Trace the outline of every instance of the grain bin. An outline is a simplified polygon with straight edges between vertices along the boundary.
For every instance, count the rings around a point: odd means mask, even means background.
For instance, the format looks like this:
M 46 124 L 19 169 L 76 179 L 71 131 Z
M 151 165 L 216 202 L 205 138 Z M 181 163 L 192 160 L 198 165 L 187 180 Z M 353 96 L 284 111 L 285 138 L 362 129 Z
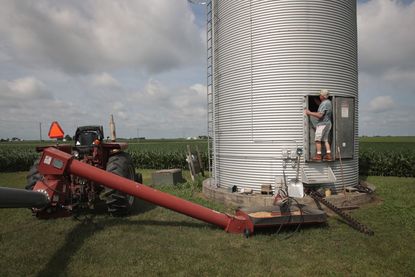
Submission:
M 208 85 L 208 116 L 209 146 L 213 184 L 225 188 L 238 187 L 259 191 L 262 184 L 273 184 L 285 174 L 287 179 L 296 177 L 296 169 L 292 159 L 298 147 L 305 150 L 300 163 L 300 180 L 309 182 L 332 183 L 337 191 L 344 185 L 355 185 L 358 181 L 358 90 L 356 0 L 270 0 L 213 0 L 207 3 Z M 313 100 L 321 89 L 329 89 L 333 106 L 332 153 L 336 154 L 333 162 L 316 163 L 310 160 L 314 152 L 314 130 L 309 118 L 303 115 L 304 108 L 317 109 Z

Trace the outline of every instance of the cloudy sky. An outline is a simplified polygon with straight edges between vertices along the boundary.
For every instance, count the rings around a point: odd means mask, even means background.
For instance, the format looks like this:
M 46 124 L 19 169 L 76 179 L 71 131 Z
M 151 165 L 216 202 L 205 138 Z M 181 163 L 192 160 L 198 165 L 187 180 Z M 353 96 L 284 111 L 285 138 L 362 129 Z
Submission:
M 1 0 L 0 17 L 0 138 L 17 137 L 28 139 L 39 139 L 39 122 L 45 138 L 51 121 L 58 120 L 67 134 L 73 134 L 76 125 L 101 124 L 107 127 L 110 113 L 115 117 L 118 137 L 184 137 L 206 134 L 206 69 L 205 20 L 204 7 L 190 4 L 185 0 L 167 0 L 103 1 L 93 0 L 65 1 Z M 414 1 L 371 0 L 358 2 L 360 121 L 360 135 L 415 135 L 415 5 Z

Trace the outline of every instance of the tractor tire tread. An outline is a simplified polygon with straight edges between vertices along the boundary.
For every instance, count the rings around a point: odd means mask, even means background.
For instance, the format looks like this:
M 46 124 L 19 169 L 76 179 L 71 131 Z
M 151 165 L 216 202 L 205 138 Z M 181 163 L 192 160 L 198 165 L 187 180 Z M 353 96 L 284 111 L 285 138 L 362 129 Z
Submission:
M 130 209 L 133 204 L 129 203 L 130 196 L 125 193 L 109 188 L 105 188 L 103 195 L 106 199 L 107 208 L 109 213 L 114 216 L 123 216 L 128 215 Z M 133 180 L 135 179 L 135 169 L 131 159 L 128 153 L 124 152 L 120 152 L 110 157 L 107 164 L 106 171 L 110 172 L 123 177 Z

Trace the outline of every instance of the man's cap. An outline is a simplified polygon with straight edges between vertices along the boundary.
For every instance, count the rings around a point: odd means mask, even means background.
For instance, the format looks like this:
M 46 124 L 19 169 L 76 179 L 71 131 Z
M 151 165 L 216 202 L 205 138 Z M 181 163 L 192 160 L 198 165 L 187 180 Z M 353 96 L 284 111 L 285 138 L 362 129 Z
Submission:
M 326 98 L 330 97 L 329 96 L 329 90 L 327 89 L 321 89 L 320 91 L 320 95 Z

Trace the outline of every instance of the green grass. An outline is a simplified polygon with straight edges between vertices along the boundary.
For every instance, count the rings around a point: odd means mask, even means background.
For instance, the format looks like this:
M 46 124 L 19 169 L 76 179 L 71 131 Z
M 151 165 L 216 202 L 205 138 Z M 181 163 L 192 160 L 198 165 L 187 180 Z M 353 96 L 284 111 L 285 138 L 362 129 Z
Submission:
M 379 137 L 360 137 L 359 140 L 361 142 L 371 142 L 376 143 L 381 142 L 400 143 L 415 143 L 415 136 L 383 136 Z
M 360 151 L 361 153 L 369 151 L 375 151 L 379 153 L 392 153 L 390 152 L 396 153 L 411 154 L 415 154 L 415 142 L 361 142 L 360 145 Z
M 362 151 L 390 152 L 411 153 L 415 153 L 415 136 L 406 136 L 396 137 L 390 136 L 388 137 L 363 137 L 359 138 L 359 143 L 361 152 Z
M 361 234 L 347 226 L 337 217 L 329 218 L 329 227 L 315 227 L 303 228 L 289 239 L 283 240 L 293 230 L 286 230 L 282 233 L 259 233 L 247 240 L 240 235 L 229 234 L 218 228 L 165 209 L 140 202 L 137 211 L 127 218 L 113 218 L 103 214 L 95 215 L 92 221 L 79 221 L 68 217 L 54 220 L 36 220 L 27 209 L 0 209 L 0 276 L 210 276 L 274 276 L 281 275 L 296 276 L 343 275 L 392 276 L 415 276 L 415 204 L 415 178 L 369 177 L 368 181 L 377 185 L 377 194 L 383 201 L 377 204 L 372 204 L 353 212 L 353 216 L 372 228 L 376 235 L 372 237 Z M 187 183 L 176 188 L 164 187 L 160 189 L 222 211 L 228 208 L 200 198 L 200 186 Z M 26 172 L 14 173 L 0 173 L 0 186 L 24 187 Z M 144 170 L 144 183 L 149 183 L 152 170 Z

